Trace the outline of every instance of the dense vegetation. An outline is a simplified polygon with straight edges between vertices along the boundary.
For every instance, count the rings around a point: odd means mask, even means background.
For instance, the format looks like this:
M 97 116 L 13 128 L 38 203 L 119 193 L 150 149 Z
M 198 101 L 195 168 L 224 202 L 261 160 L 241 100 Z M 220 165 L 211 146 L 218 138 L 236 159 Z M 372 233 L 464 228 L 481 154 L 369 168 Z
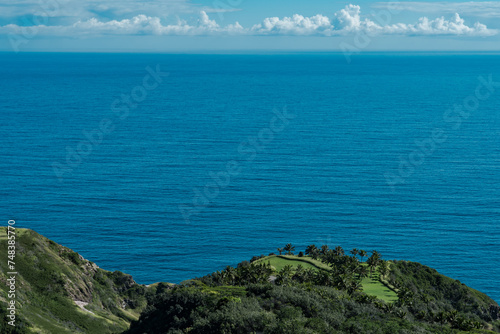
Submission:
M 272 253 L 270 257 L 254 257 L 251 262 L 242 262 L 235 268 L 229 266 L 225 269 L 158 293 L 137 322 L 133 323 L 127 334 L 158 333 L 361 333 L 487 333 L 491 331 L 499 332 L 499 306 L 485 295 L 420 264 L 403 261 L 384 261 L 379 253 L 374 250 L 368 258 L 366 251 L 353 249 L 348 256 L 340 246 L 330 250 L 326 245 L 317 249 L 313 244 L 306 249 L 307 259 L 315 259 L 319 264 L 307 261 L 310 265 L 306 268 L 299 262 L 304 259 L 304 253 L 292 259 L 294 247 L 289 244 L 278 252 L 289 255 L 281 258 L 279 271 L 271 263 L 271 259 L 277 258 Z M 378 278 L 383 285 L 391 288 L 397 295 L 397 301 L 387 302 L 363 291 L 363 280 L 366 276 Z M 288 259 L 291 264 L 282 264 Z M 366 263 L 360 260 L 367 257 Z
M 28 230 L 18 230 L 16 268 L 19 273 L 17 302 L 19 311 L 15 328 L 6 325 L 5 253 L 0 260 L 2 286 L 0 292 L 0 333 L 123 333 L 130 334 L 193 333 L 423 333 L 500 333 L 500 306 L 487 296 L 420 264 L 404 261 L 385 261 L 377 251 L 368 252 L 356 249 L 346 252 L 339 246 L 334 248 L 310 246 L 296 256 L 294 247 L 290 244 L 278 249 L 278 255 L 258 256 L 232 267 L 176 285 L 161 283 L 147 287 L 135 283 L 128 274 L 104 271 L 72 251 Z M 0 231 L 0 247 L 5 247 L 5 231 Z M 78 307 L 74 302 L 89 303 Z
M 7 291 L 6 276 L 7 254 L 3 250 L 0 254 L 0 302 L 0 333 L 97 333 L 101 334 L 122 332 L 128 328 L 131 321 L 136 320 L 148 302 L 147 298 L 154 290 L 135 283 L 130 275 L 102 270 L 93 263 L 84 259 L 76 253 L 30 230 L 17 229 L 15 268 L 18 273 L 16 285 L 17 318 L 15 327 L 7 325 L 6 312 Z M 5 228 L 0 228 L 0 249 L 7 249 Z M 81 302 L 84 307 L 80 308 L 74 301 Z

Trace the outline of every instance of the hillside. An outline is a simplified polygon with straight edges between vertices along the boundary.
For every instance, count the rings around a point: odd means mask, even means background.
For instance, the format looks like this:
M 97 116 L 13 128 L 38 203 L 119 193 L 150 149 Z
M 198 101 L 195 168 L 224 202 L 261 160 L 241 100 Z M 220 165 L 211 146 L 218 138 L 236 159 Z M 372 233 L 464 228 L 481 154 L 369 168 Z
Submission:
M 384 261 L 379 253 L 352 250 L 348 256 L 340 246 L 335 248 L 308 246 L 305 253 L 293 254 L 294 246 L 286 245 L 287 255 L 260 256 L 206 276 L 183 282 L 175 286 L 164 283 L 155 284 L 148 287 L 135 283 L 130 275 L 106 271 L 67 248 L 57 244 L 31 230 L 17 229 L 17 237 L 15 266 L 17 271 L 17 305 L 18 315 L 15 329 L 7 324 L 6 312 L 7 292 L 7 253 L 1 251 L 0 333 L 123 333 L 127 334 L 198 333 L 385 333 L 500 333 L 500 306 L 486 295 L 421 264 L 404 261 Z M 7 249 L 6 228 L 0 230 L 0 249 Z
M 361 334 L 380 333 L 392 334 L 397 333 L 491 333 L 500 332 L 499 305 L 484 294 L 472 289 L 421 264 L 404 261 L 384 261 L 378 252 L 372 251 L 366 262 L 360 261 L 368 252 L 353 249 L 348 256 L 340 246 L 333 249 L 323 246 L 319 249 L 311 245 L 297 256 L 293 255 L 294 246 L 288 244 L 278 255 L 260 256 L 253 259 L 197 279 L 187 281 L 171 290 L 156 295 L 154 301 L 132 325 L 127 334 L 160 333 L 188 333 L 192 334 L 229 333 L 357 333 Z M 287 255 L 280 255 L 283 250 L 287 251 Z
M 101 333 L 116 333 L 127 329 L 132 320 L 136 320 L 147 303 L 146 299 L 148 292 L 144 286 L 135 283 L 131 276 L 117 271 L 111 272 L 101 269 L 95 264 L 84 259 L 76 253 L 30 230 L 16 228 L 16 247 L 15 268 L 18 273 L 16 280 L 16 295 L 18 316 L 15 329 L 6 324 L 7 281 L 7 248 L 6 227 L 0 227 L 0 266 L 1 270 L 0 279 L 0 316 L 2 320 L 0 327 L 0 333 Z

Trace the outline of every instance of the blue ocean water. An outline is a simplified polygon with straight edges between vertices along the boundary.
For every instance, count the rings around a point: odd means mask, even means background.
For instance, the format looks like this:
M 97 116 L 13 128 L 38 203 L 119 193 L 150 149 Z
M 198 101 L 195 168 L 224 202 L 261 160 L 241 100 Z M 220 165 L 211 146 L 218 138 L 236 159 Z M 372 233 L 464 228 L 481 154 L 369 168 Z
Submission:
M 500 86 L 482 86 L 478 77 L 500 83 L 500 55 L 367 54 L 354 56 L 349 64 L 342 54 L 217 55 L 0 53 L 1 217 L 16 220 L 18 227 L 30 228 L 79 252 L 105 269 L 129 272 L 140 284 L 159 281 L 178 282 L 232 265 L 258 254 L 266 254 L 291 241 L 299 250 L 312 243 L 380 251 L 386 259 L 417 260 L 484 292 L 500 302 L 500 267 L 495 263 L 500 242 L 499 214 L 500 194 Z M 157 69 L 170 75 L 151 76 Z M 99 134 L 102 125 L 110 131 Z

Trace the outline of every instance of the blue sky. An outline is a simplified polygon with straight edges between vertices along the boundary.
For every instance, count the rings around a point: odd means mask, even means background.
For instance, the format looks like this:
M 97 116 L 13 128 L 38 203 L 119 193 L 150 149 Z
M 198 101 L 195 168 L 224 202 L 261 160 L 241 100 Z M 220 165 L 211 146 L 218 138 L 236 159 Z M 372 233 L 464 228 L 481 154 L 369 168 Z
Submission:
M 422 1 L 387 2 L 383 1 L 354 1 L 350 2 L 319 0 L 300 1 L 296 0 L 121 0 L 0 0 L 0 51 L 91 51 L 112 52 L 116 51 L 133 52 L 197 52 L 231 50 L 264 50 L 283 51 L 292 50 L 313 51 L 317 50 L 328 51 L 427 51 L 431 50 L 500 51 L 500 1 L 468 1 L 464 2 Z

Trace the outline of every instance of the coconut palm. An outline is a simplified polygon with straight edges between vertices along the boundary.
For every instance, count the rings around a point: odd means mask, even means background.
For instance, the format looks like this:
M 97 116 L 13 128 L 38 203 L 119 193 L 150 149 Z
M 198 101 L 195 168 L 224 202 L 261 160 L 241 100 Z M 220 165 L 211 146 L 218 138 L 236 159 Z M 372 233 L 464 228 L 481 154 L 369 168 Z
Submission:
M 379 270 L 381 277 L 385 277 L 388 274 L 389 270 L 389 266 L 387 261 L 381 260 L 380 259 Z
M 358 256 L 359 255 L 361 259 L 361 262 L 363 262 L 363 258 L 367 256 L 367 252 L 364 250 L 359 250 Z
M 282 255 L 283 249 L 284 248 L 277 248 L 277 250 L 279 253 L 279 255 Z
M 351 255 L 352 253 L 353 257 L 356 257 L 358 255 L 359 251 L 357 248 L 353 248 L 350 252 Z
M 311 256 L 314 260 L 319 254 L 319 249 L 313 244 L 308 246 L 307 247 L 305 253 L 305 254 Z
M 368 270 L 366 266 L 362 265 L 360 265 L 360 267 L 358 269 L 358 276 L 359 274 L 358 278 L 361 279 L 368 276 Z
M 285 245 L 284 250 L 284 251 L 288 252 L 285 254 L 289 255 L 293 255 L 293 250 L 294 252 L 295 248 L 292 244 L 289 243 Z
M 287 284 L 291 282 L 292 275 L 293 273 L 293 269 L 291 265 L 286 265 L 278 272 L 277 277 L 275 282 L 278 284 L 283 285 Z
M 344 249 L 340 246 L 336 246 L 334 250 L 334 253 L 338 256 L 344 256 L 345 254 L 345 253 Z

